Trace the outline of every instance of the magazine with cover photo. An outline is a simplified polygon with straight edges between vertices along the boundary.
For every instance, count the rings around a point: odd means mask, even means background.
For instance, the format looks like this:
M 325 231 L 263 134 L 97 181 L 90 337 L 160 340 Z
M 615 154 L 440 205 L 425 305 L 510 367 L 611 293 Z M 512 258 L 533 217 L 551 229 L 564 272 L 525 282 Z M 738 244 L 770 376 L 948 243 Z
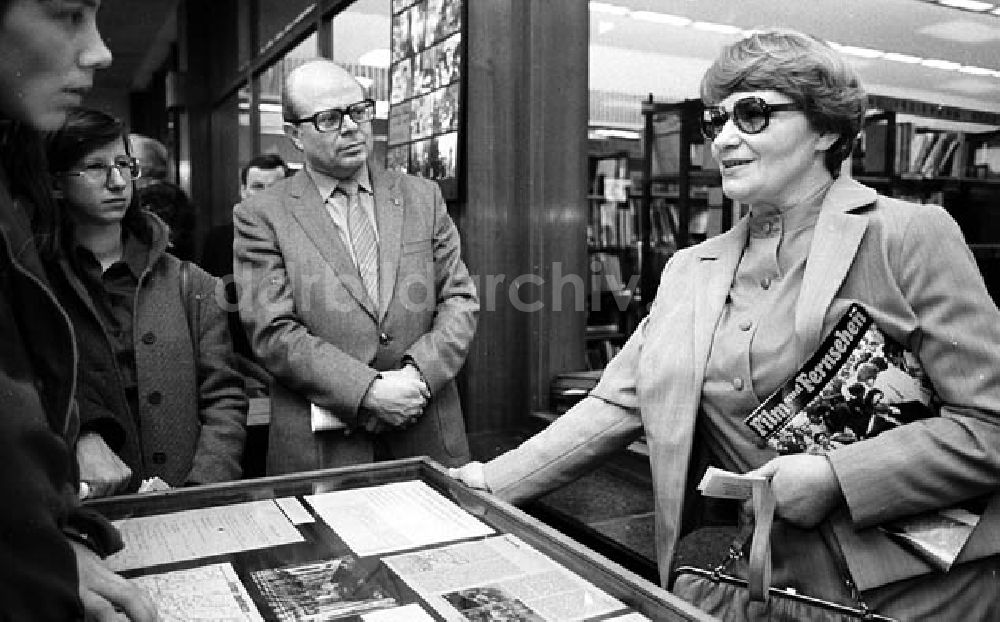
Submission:
M 899 426 L 938 415 L 939 404 L 932 386 L 916 356 L 879 329 L 865 308 L 855 302 L 836 324 L 815 352 L 799 370 L 744 419 L 745 424 L 780 454 L 805 453 L 823 455 L 842 446 L 871 438 Z M 982 513 L 981 507 L 974 502 L 963 506 L 903 518 L 881 526 L 886 533 L 940 570 L 947 571 L 959 554 Z

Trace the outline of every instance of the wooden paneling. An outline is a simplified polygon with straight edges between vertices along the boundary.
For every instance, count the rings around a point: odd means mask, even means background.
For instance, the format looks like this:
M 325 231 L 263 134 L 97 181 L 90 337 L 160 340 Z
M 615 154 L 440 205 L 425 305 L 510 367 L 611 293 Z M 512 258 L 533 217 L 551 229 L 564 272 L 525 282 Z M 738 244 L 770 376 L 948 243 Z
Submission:
M 551 373 L 583 366 L 584 311 L 576 309 L 572 286 L 553 292 L 552 277 L 555 270 L 564 274 L 586 270 L 585 225 L 587 78 L 587 4 L 572 0 L 522 1 L 514 0 L 475 0 L 468 7 L 467 201 L 459 209 L 467 265 L 479 278 L 482 309 L 477 337 L 467 363 L 463 385 L 470 433 L 519 426 L 532 409 L 545 408 Z M 528 276 L 540 285 L 525 284 L 512 297 L 511 284 Z

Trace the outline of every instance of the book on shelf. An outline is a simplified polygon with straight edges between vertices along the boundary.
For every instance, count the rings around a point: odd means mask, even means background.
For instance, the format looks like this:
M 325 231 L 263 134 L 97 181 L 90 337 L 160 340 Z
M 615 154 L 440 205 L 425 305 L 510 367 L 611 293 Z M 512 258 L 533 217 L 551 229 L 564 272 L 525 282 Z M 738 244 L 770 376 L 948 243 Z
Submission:
M 743 420 L 745 424 L 779 454 L 803 453 L 824 455 L 848 444 L 862 442 L 898 427 L 939 415 L 940 402 L 918 359 L 914 355 L 881 331 L 863 306 L 853 303 L 805 364 Z M 879 526 L 889 536 L 944 572 L 953 564 L 978 520 L 974 503 L 904 517 Z
M 888 128 L 888 122 L 877 122 L 864 126 L 864 145 L 863 168 L 865 174 L 874 175 L 890 173 L 886 169 L 886 163 Z
M 888 175 L 893 174 L 909 178 L 960 177 L 964 175 L 966 164 L 966 140 L 965 133 L 917 127 L 911 122 L 896 123 L 891 165 L 893 170 L 887 170 L 887 157 L 889 126 L 887 120 L 868 124 L 863 131 L 864 150 L 860 166 L 866 175 Z
M 623 279 L 620 259 L 616 253 L 599 252 L 592 255 L 590 264 L 591 272 L 591 286 L 594 291 L 602 292 L 611 291 L 619 291 L 625 288 Z

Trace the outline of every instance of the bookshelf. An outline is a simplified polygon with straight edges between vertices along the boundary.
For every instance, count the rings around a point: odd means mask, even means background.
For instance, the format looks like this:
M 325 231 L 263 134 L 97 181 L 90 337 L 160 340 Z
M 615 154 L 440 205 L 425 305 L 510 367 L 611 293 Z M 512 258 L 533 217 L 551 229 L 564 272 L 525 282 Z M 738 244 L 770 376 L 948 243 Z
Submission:
M 870 96 L 869 106 L 872 111 L 867 118 L 851 163 L 851 173 L 858 181 L 875 188 L 882 194 L 916 202 L 935 203 L 945 208 L 958 222 L 976 258 L 994 300 L 1000 301 L 1000 114 L 882 96 Z
M 718 167 L 700 130 L 702 107 L 700 100 L 686 100 L 678 102 L 656 102 L 651 94 L 641 107 L 644 120 L 643 144 L 644 154 L 639 199 L 641 264 L 642 268 L 640 291 L 646 303 L 650 303 L 659 283 L 659 277 L 666 262 L 675 251 L 729 229 L 738 215 L 734 203 L 723 195 Z
M 632 190 L 634 160 L 627 151 L 593 154 L 588 158 L 590 186 L 588 190 L 588 247 L 589 293 L 587 300 L 586 350 L 588 366 L 591 370 L 601 370 L 619 350 L 634 327 L 634 309 L 640 276 L 639 253 L 639 233 L 637 212 Z

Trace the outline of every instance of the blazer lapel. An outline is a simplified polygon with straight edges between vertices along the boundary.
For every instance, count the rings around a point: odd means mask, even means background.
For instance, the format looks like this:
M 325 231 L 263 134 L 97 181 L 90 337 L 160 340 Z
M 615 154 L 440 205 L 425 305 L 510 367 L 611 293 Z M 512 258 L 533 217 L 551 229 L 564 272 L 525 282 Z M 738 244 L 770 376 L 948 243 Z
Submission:
M 831 187 L 817 221 L 795 313 L 795 330 L 803 355 L 814 351 L 823 337 L 823 326 L 827 310 L 841 286 L 856 256 L 868 224 L 867 218 L 852 214 L 851 210 L 870 204 L 875 200 L 877 195 L 874 191 L 848 179 L 839 179 Z
M 380 292 L 379 321 L 385 318 L 394 292 L 401 249 L 402 230 L 404 221 L 404 207 L 396 179 L 385 171 L 369 164 L 369 169 L 374 191 L 375 209 L 379 240 L 379 286 Z
M 696 282 L 705 283 L 704 287 L 696 287 L 694 313 L 694 363 L 697 369 L 702 370 L 706 362 L 717 323 L 726 301 L 748 234 L 748 218 L 742 218 L 730 231 L 703 244 L 699 252 L 698 276 Z
M 299 173 L 290 185 L 286 202 L 286 207 L 324 258 L 334 269 L 336 273 L 346 277 L 341 279 L 341 283 L 371 317 L 376 318 L 375 310 L 363 286 L 360 274 L 345 245 L 337 228 L 326 211 L 323 199 L 308 174 L 304 171 Z

